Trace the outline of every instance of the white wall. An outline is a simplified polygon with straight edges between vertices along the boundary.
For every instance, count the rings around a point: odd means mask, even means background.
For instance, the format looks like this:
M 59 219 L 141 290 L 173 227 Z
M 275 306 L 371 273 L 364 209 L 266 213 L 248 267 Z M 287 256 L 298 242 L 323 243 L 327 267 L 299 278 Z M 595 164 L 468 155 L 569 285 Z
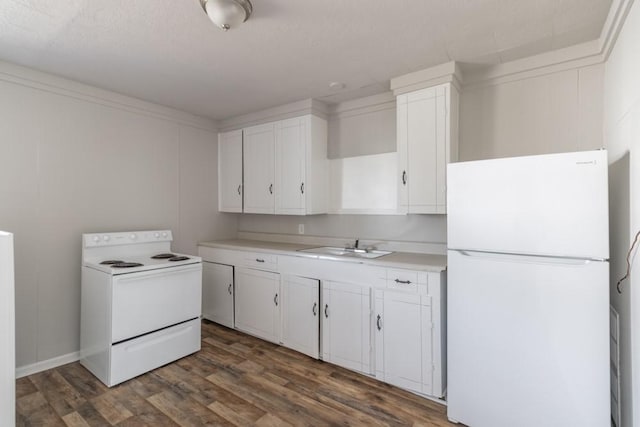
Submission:
M 631 279 L 623 283 L 623 295 L 618 295 L 614 288 L 615 283 L 625 274 L 626 266 L 625 259 L 628 248 L 640 226 L 640 157 L 638 153 L 640 146 L 640 51 L 638 43 L 640 39 L 640 5 L 636 2 L 632 6 L 623 28 L 607 61 L 605 71 L 604 122 L 605 144 L 609 151 L 610 160 L 611 280 L 612 284 L 611 299 L 620 315 L 621 337 L 622 425 L 628 427 L 639 425 L 640 411 L 640 335 L 640 277 L 635 270 L 639 267 L 636 255 L 633 259 Z
M 603 147 L 602 130 L 603 64 L 591 66 L 544 74 L 533 77 L 511 78 L 506 81 L 485 83 L 464 89 L 461 98 L 459 160 L 470 160 L 595 149 Z
M 236 216 L 217 213 L 217 138 L 215 128 L 210 122 L 190 115 L 0 62 L 0 201 L 0 228 L 15 233 L 17 367 L 76 352 L 79 348 L 81 234 L 85 232 L 167 229 L 174 230 L 174 250 L 196 254 L 196 241 L 235 236 Z

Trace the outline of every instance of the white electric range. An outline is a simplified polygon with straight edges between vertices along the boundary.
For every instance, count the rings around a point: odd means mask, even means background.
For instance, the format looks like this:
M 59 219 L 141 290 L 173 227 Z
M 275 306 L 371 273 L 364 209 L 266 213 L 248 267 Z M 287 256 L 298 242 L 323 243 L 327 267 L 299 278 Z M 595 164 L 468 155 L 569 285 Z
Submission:
M 170 252 L 172 234 L 170 230 L 83 234 L 82 241 L 81 351 L 81 364 L 108 386 L 112 386 L 200 350 L 200 327 L 202 280 L 202 263 L 199 257 Z

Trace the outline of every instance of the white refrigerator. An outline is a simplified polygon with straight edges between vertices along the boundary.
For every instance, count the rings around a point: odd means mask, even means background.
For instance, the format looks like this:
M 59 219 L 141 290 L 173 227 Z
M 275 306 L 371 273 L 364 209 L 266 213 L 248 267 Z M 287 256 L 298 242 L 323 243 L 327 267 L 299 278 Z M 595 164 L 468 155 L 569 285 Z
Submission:
M 562 426 L 601 427 L 610 425 L 608 174 L 606 150 L 454 163 L 448 166 L 448 381 L 448 419 L 474 427 L 547 427 Z

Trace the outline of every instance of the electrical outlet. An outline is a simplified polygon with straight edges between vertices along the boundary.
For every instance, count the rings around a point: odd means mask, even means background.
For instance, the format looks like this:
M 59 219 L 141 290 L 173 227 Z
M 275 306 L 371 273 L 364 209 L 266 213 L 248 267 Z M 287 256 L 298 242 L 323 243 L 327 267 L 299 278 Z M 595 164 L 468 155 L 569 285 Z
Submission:
M 303 234 L 305 233 L 304 228 L 304 224 L 298 224 L 298 234 Z

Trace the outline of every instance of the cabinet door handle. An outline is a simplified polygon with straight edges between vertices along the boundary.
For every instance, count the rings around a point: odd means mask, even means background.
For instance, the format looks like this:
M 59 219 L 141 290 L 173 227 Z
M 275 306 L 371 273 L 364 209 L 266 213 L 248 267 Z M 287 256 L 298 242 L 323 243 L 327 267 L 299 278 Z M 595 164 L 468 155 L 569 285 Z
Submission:
M 325 304 L 324 313 L 326 318 L 328 318 L 328 304 Z
M 237 189 L 238 195 L 241 195 L 241 185 L 239 185 Z
M 382 329 L 381 322 L 381 316 L 379 315 L 377 315 L 377 318 L 376 323 L 378 331 L 380 331 Z
M 273 184 L 270 184 L 269 189 L 270 194 L 273 194 Z
M 274 297 L 274 302 L 275 306 L 278 306 L 278 294 L 276 293 Z
M 264 263 L 265 261 L 264 259 L 260 259 L 256 258 L 255 261 L 259 263 Z
M 406 185 L 407 181 L 407 176 L 406 171 L 403 171 L 402 174 L 402 181 L 403 185 Z
M 229 284 L 228 287 L 228 292 L 231 296 L 232 294 L 232 284 Z
M 302 182 L 300 188 L 301 194 L 304 194 L 304 182 Z
M 410 284 L 413 283 L 409 280 L 403 281 L 404 280 L 395 279 L 395 282 L 401 284 Z
M 314 302 L 313 309 L 312 307 L 312 312 L 314 316 L 314 318 L 317 314 L 317 302 Z

